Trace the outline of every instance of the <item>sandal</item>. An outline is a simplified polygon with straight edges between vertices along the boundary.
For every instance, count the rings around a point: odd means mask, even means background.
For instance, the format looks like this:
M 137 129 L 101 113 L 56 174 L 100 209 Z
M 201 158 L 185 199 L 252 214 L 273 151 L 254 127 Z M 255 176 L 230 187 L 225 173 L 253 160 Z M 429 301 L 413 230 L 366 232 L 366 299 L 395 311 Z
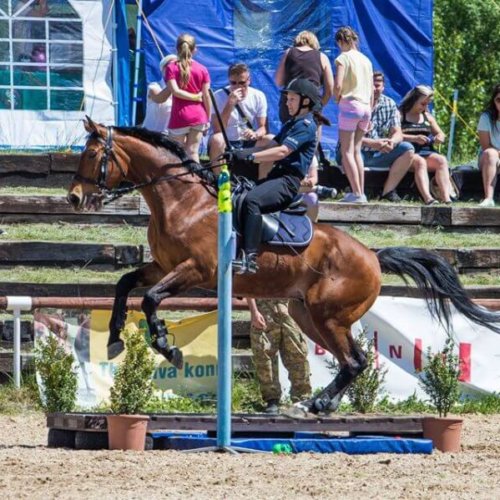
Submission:
M 439 204 L 439 202 L 435 199 L 434 198 L 426 202 L 425 203 L 426 206 L 431 206 Z

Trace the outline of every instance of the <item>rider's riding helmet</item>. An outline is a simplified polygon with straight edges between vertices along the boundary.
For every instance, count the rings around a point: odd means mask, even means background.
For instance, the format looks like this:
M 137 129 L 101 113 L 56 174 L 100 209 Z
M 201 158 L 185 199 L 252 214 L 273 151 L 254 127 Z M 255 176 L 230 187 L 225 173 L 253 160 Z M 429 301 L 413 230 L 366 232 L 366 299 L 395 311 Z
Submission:
M 295 78 L 290 82 L 286 88 L 281 91 L 283 93 L 293 92 L 301 96 L 298 113 L 302 108 L 307 107 L 313 111 L 320 111 L 322 107 L 321 102 L 321 98 L 318 87 L 309 80 L 302 78 Z M 305 97 L 309 99 L 309 105 L 304 104 Z

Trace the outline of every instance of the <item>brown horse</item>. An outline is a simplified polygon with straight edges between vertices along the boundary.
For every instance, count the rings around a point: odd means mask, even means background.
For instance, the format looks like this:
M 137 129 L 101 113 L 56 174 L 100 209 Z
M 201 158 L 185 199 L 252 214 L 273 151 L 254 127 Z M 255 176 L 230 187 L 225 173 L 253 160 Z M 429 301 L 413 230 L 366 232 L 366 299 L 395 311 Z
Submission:
M 90 134 L 76 174 L 69 190 L 68 199 L 75 209 L 98 209 L 104 198 L 112 199 L 134 189 L 139 189 L 151 210 L 148 237 L 153 262 L 123 276 L 117 284 L 108 345 L 108 357 L 115 357 L 124 347 L 119 335 L 125 323 L 127 294 L 136 287 L 151 287 L 144 295 L 142 308 L 146 316 L 155 348 L 177 367 L 182 367 L 182 354 L 176 347 L 167 345 L 166 328 L 155 312 L 162 299 L 182 293 L 196 287 L 215 290 L 217 283 L 217 212 L 215 179 L 212 173 L 189 159 L 181 148 L 161 134 L 137 128 L 104 127 L 87 119 L 84 126 Z M 347 387 L 366 366 L 366 357 L 351 335 L 351 326 L 370 309 L 381 290 L 381 266 L 387 271 L 411 277 L 426 296 L 431 313 L 446 326 L 449 320 L 448 298 L 466 317 L 500 332 L 492 323 L 499 321 L 500 316 L 476 306 L 466 295 L 454 271 L 446 261 L 430 252 L 401 247 L 387 248 L 375 253 L 345 233 L 328 225 L 316 224 L 313 239 L 307 248 L 301 250 L 262 245 L 258 258 L 259 271 L 254 275 L 234 275 L 233 295 L 245 297 L 290 298 L 290 314 L 312 340 L 336 356 L 342 368 L 334 380 L 317 396 L 301 403 L 301 408 L 312 413 L 335 410 Z M 122 180 L 133 184 L 127 188 L 118 188 Z

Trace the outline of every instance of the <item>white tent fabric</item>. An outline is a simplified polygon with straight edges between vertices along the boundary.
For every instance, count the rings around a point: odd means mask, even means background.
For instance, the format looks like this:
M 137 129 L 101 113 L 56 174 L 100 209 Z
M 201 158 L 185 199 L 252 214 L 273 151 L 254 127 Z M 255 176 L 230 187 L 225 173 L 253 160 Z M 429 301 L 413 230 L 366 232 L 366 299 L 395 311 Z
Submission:
M 59 149 L 83 146 L 86 134 L 82 121 L 85 115 L 91 116 L 95 121 L 107 124 L 114 124 L 113 95 L 111 85 L 112 39 L 112 3 L 107 0 L 68 0 L 68 2 L 78 14 L 81 19 L 83 27 L 83 80 L 84 104 L 81 111 L 35 110 L 18 110 L 0 109 L 0 146 L 4 149 L 29 149 L 38 148 Z

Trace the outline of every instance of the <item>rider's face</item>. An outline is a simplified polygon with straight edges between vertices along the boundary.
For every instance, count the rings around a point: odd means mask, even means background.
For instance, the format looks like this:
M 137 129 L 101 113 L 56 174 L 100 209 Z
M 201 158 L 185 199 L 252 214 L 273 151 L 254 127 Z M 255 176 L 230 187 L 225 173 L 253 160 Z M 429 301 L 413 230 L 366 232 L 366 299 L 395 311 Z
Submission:
M 286 102 L 288 109 L 289 113 L 291 116 L 295 116 L 299 110 L 300 102 L 300 97 L 298 94 L 291 92 L 287 92 L 287 102 Z

